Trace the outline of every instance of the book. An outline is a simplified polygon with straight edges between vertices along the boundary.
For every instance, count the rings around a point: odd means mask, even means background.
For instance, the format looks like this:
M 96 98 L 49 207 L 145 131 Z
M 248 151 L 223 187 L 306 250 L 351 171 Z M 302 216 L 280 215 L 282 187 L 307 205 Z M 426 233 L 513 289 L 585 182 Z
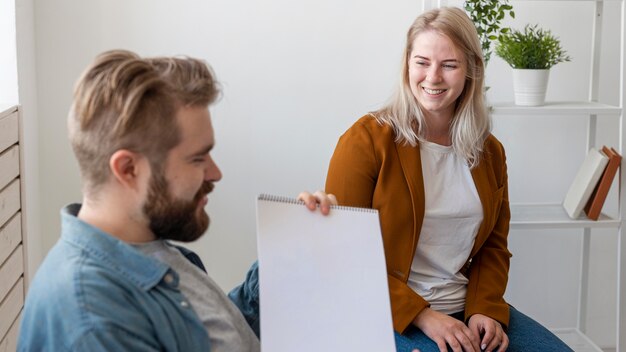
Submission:
M 588 218 L 592 220 L 598 220 L 602 208 L 621 162 L 622 158 L 620 154 L 614 149 L 603 146 L 602 152 L 609 157 L 608 163 L 597 185 L 591 195 L 589 200 L 585 206 L 584 211 Z
M 602 152 L 595 148 L 591 148 L 588 153 L 573 180 L 563 202 L 563 206 L 569 217 L 575 219 L 579 218 L 585 205 L 589 199 L 603 172 L 608 162 L 609 158 Z
M 260 195 L 257 200 L 257 242 L 259 269 L 259 285 L 261 320 L 261 350 L 276 352 L 367 351 L 396 352 L 385 261 L 378 211 L 372 209 L 332 206 L 330 214 L 323 216 L 319 210 L 311 211 L 301 202 L 291 198 L 269 195 Z

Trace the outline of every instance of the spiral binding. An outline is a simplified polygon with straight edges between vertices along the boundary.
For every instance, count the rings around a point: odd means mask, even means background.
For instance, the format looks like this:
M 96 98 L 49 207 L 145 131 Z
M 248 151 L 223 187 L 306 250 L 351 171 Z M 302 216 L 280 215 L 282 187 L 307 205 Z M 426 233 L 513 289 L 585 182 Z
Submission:
M 260 194 L 257 199 L 264 201 L 278 202 L 292 204 L 304 205 L 304 202 L 299 200 L 295 198 L 284 196 L 265 194 Z M 331 209 L 340 210 L 353 211 L 357 212 L 378 213 L 378 210 L 369 208 L 355 207 L 336 205 L 331 205 Z

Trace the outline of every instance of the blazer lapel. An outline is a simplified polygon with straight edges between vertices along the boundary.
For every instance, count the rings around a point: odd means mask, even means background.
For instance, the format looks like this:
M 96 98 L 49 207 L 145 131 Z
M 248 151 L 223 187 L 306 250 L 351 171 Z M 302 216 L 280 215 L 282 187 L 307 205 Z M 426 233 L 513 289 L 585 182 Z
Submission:
M 488 169 L 488 165 L 483 159 L 471 172 L 483 209 L 483 219 L 479 228 L 474 244 L 470 257 L 473 257 L 486 239 L 488 235 L 488 224 L 491 223 L 490 218 L 493 214 L 492 195 L 493 191 L 489 185 Z
M 395 143 L 403 173 L 409 189 L 413 209 L 414 229 L 413 227 L 414 240 L 412 245 L 414 249 L 417 244 L 421 229 L 425 211 L 425 205 L 424 186 L 420 152 L 419 144 L 414 147 L 408 144 L 403 144 Z

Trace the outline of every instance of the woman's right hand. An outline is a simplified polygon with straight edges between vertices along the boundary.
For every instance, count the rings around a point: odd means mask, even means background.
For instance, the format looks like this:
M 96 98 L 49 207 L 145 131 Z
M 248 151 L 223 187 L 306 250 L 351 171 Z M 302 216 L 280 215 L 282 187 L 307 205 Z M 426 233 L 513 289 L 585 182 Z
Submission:
M 481 352 L 479 345 L 481 339 L 473 333 L 463 322 L 447 315 L 428 308 L 424 308 L 417 316 L 412 323 L 437 344 L 440 352 L 447 352 L 447 344 L 455 352 Z
M 328 215 L 330 212 L 330 206 L 338 204 L 336 197 L 332 194 L 328 194 L 320 190 L 314 193 L 310 193 L 306 191 L 302 192 L 298 195 L 297 199 L 304 202 L 306 206 L 309 210 L 314 211 L 319 206 L 320 210 L 323 215 Z

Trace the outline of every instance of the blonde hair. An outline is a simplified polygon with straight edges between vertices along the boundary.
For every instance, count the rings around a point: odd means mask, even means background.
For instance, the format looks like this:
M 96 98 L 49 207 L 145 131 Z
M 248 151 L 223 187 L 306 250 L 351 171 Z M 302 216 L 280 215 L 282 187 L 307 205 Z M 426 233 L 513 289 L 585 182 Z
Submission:
M 220 93 L 219 85 L 211 68 L 203 61 L 195 58 L 187 57 L 158 57 L 145 59 L 154 66 L 162 78 L 171 84 L 178 101 L 185 106 L 207 106 L 214 102 L 218 97 Z
M 123 50 L 115 50 L 102 53 L 88 66 L 77 82 L 74 92 L 74 99 L 68 118 L 69 138 L 80 168 L 84 191 L 93 194 L 110 177 L 109 159 L 117 150 L 125 149 L 145 155 L 152 166 L 159 167 L 165 159 L 168 151 L 180 142 L 180 131 L 175 116 L 180 107 L 189 105 L 200 106 L 207 106 L 215 100 L 220 93 L 210 68 L 202 61 L 190 58 L 159 58 L 143 59 L 134 53 Z
M 441 7 L 429 11 L 422 14 L 416 19 L 408 30 L 401 71 L 402 76 L 396 92 L 385 107 L 372 113 L 380 123 L 388 124 L 394 129 L 397 143 L 407 143 L 415 147 L 419 141 L 424 141 L 427 127 L 425 119 L 420 107 L 411 91 L 409 79 L 409 70 L 408 66 L 414 40 L 421 33 L 427 31 L 434 31 L 449 38 L 455 46 L 463 53 L 467 66 L 466 80 L 463 91 L 456 102 L 453 119 L 450 128 L 450 135 L 454 151 L 465 159 L 471 169 L 478 164 L 482 151 L 484 142 L 490 133 L 491 123 L 484 99 L 484 63 L 478 35 L 473 23 L 462 9 L 453 7 Z

